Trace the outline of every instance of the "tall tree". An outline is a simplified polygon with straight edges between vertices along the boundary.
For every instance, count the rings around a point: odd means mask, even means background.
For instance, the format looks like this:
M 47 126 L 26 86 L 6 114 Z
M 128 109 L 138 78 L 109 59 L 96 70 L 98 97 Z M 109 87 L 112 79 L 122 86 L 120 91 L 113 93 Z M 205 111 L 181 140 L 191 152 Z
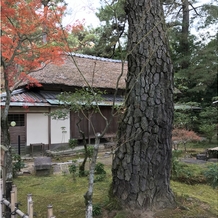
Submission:
M 96 30 L 96 31 L 99 36 L 99 40 L 95 47 L 94 51 L 93 51 L 95 55 L 110 58 L 115 58 L 119 59 L 123 58 L 125 51 L 127 34 L 126 35 L 127 29 L 126 25 L 127 21 L 127 16 L 124 10 L 124 8 L 125 0 L 110 0 L 108 1 L 102 0 L 102 5 L 98 13 L 96 13 L 97 17 L 98 17 L 102 24 L 100 28 L 99 26 Z
M 173 115 L 173 72 L 166 34 L 164 18 L 162 6 L 160 0 L 126 0 L 126 10 L 128 17 L 129 26 L 128 39 L 128 69 L 126 89 L 125 113 L 119 126 L 118 137 L 118 143 L 115 152 L 112 168 L 113 177 L 112 186 L 112 190 L 113 196 L 119 199 L 123 206 L 143 209 L 162 208 L 174 205 L 174 196 L 170 188 L 170 175 L 172 150 L 171 143 Z
M 47 63 L 54 62 L 57 64 L 61 64 L 63 56 L 62 55 L 64 48 L 64 39 L 67 34 L 60 26 L 62 16 L 65 9 L 65 5 L 55 5 L 51 0 L 32 0 L 28 1 L 24 0 L 3 0 L 1 6 L 1 14 L 2 18 L 1 23 L 1 37 L 2 47 L 1 64 L 3 77 L 4 79 L 3 89 L 6 93 L 6 99 L 4 107 L 1 110 L 1 129 L 3 137 L 3 143 L 9 150 L 9 155 L 7 159 L 7 178 L 11 180 L 12 172 L 12 163 L 10 151 L 10 142 L 8 118 L 11 96 L 12 91 L 16 89 L 21 82 L 28 81 L 33 84 L 39 85 L 35 79 L 30 77 L 29 74 L 45 67 Z

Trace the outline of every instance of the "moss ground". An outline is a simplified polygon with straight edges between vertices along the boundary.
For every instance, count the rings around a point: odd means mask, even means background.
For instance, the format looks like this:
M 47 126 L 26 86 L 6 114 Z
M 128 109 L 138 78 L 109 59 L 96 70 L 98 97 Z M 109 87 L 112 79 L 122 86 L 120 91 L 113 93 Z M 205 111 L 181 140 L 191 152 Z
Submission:
M 31 193 L 33 196 L 35 217 L 43 218 L 47 218 L 47 206 L 52 204 L 54 215 L 58 218 L 85 218 L 85 207 L 83 195 L 86 193 L 88 185 L 88 179 L 76 177 L 75 181 L 71 174 L 60 174 L 58 175 L 54 175 L 47 177 L 37 177 L 32 175 L 26 176 L 20 176 L 14 179 L 14 184 L 16 184 L 18 188 L 18 200 L 21 204 L 19 208 L 26 213 L 27 209 L 27 202 L 26 204 L 27 194 Z M 181 181 L 171 181 L 171 187 L 175 195 L 178 206 L 175 208 L 156 212 L 151 216 L 137 216 L 137 218 L 141 217 L 166 218 L 218 218 L 218 189 L 214 189 L 206 184 L 196 184 L 192 185 L 179 182 Z M 108 206 L 108 192 L 111 181 L 111 173 L 110 166 L 111 160 L 107 159 L 105 163 L 105 169 L 107 173 L 106 179 L 101 182 L 96 182 L 94 186 L 93 205 L 97 204 L 102 207 L 102 215 L 96 217 L 100 218 L 131 218 L 136 217 L 133 215 L 121 210 L 107 211 Z M 188 165 L 186 170 L 192 171 L 194 176 L 198 177 L 204 171 L 205 167 L 204 165 Z M 53 161 L 66 161 L 71 158 L 64 157 Z M 102 158 L 100 162 L 104 163 Z

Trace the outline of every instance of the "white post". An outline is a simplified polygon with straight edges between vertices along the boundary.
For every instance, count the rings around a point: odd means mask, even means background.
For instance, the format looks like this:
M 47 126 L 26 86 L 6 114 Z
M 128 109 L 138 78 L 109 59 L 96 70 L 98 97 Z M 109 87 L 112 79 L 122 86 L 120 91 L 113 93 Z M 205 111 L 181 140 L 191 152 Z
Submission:
M 49 218 L 53 217 L 53 209 L 52 205 L 48 205 L 47 208 L 48 212 L 47 210 L 48 214 L 47 212 L 47 218 Z
M 30 212 L 30 202 L 32 202 L 32 194 L 27 194 L 27 213 L 29 216 Z
M 29 217 L 29 218 L 33 218 L 33 201 L 29 201 L 29 215 L 28 213 Z

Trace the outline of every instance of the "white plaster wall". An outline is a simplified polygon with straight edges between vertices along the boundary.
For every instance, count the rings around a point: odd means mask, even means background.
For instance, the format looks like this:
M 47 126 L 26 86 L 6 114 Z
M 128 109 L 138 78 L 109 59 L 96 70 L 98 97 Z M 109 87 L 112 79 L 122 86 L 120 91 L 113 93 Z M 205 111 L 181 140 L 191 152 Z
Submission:
M 51 144 L 62 143 L 67 143 L 70 138 L 70 118 L 63 120 L 57 120 L 51 119 Z M 65 127 L 65 129 L 66 133 L 62 133 L 62 128 L 60 127 Z
M 28 146 L 32 143 L 41 143 L 48 144 L 48 116 L 44 115 L 44 113 L 27 113 L 27 146 Z

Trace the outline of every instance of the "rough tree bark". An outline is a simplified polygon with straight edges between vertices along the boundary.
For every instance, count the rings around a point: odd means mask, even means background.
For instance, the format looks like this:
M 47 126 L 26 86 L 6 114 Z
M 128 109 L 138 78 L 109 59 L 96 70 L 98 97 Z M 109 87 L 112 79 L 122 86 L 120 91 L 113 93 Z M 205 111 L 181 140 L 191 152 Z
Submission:
M 129 26 L 128 41 L 128 71 L 126 89 L 125 113 L 119 126 L 118 135 L 118 142 L 113 161 L 112 170 L 113 177 L 112 184 L 112 189 L 113 197 L 117 198 L 123 206 L 128 208 L 149 209 L 169 207 L 174 206 L 174 196 L 170 188 L 170 179 L 172 148 L 171 141 L 173 114 L 173 70 L 166 37 L 164 19 L 162 6 L 159 0 L 126 0 L 126 11 L 128 15 Z

